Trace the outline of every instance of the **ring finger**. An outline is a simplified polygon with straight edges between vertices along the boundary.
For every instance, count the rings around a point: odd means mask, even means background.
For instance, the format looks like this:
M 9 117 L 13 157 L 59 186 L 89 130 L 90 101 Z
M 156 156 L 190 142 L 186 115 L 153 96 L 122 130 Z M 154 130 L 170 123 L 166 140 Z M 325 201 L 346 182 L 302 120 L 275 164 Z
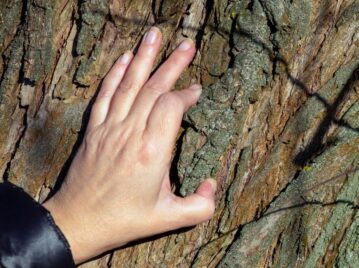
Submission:
M 127 70 L 125 75 L 113 96 L 110 106 L 106 121 L 117 122 L 122 121 L 127 115 L 136 96 L 150 76 L 155 59 L 160 47 L 161 39 L 161 34 L 159 29 L 153 26 L 146 34 L 143 39 L 138 51 Z

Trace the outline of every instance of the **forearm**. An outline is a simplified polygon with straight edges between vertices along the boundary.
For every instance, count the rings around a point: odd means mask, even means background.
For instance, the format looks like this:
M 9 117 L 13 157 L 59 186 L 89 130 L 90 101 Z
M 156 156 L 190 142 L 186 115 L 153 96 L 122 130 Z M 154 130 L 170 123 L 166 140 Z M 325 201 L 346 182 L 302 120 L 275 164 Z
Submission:
M 31 267 L 41 268 L 50 267 L 54 268 L 59 267 L 74 267 L 74 263 L 69 245 L 64 235 L 54 222 L 50 212 L 34 200 L 20 188 L 10 183 L 0 183 L 0 246 L 0 266 L 8 268 L 16 267 L 20 267 L 24 268 Z

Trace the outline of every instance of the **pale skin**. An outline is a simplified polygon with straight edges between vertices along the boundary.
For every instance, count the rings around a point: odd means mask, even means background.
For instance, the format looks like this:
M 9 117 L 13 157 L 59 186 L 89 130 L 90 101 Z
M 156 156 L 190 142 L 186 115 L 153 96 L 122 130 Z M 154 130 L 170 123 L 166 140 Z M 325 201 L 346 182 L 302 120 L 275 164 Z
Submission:
M 200 184 L 195 193 L 183 198 L 172 194 L 169 173 L 172 153 L 184 112 L 196 103 L 201 93 L 201 88 L 198 84 L 182 90 L 172 90 L 176 81 L 193 58 L 195 51 L 193 41 L 185 39 L 151 77 L 151 71 L 161 43 L 161 33 L 158 28 L 152 27 L 143 39 L 135 56 L 129 50 L 116 61 L 104 79 L 99 93 L 93 106 L 84 139 L 72 163 L 62 187 L 53 197 L 43 204 L 51 213 L 70 244 L 71 250 L 76 263 L 80 263 L 111 249 L 122 246 L 131 241 L 176 229 L 195 225 L 211 219 L 215 209 L 216 180 L 206 179 Z

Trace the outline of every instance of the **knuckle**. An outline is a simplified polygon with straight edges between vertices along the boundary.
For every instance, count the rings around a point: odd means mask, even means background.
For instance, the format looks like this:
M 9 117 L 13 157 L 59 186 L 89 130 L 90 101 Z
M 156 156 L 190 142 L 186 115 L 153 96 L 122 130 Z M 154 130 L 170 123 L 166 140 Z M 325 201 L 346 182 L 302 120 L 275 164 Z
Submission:
M 155 159 L 158 152 L 157 153 L 157 149 L 154 143 L 152 142 L 144 142 L 140 148 L 138 156 L 139 156 L 140 161 L 142 164 L 146 164 L 152 162 L 154 158 Z
M 98 128 L 94 128 L 94 129 L 89 130 L 85 135 L 83 143 L 87 151 L 95 151 L 97 150 L 97 146 L 101 139 L 101 134 Z
M 102 96 L 98 96 L 91 109 L 91 116 L 95 116 L 96 114 L 101 112 L 103 108 L 106 103 L 106 101 L 107 97 Z
M 138 87 L 137 83 L 133 82 L 122 82 L 119 86 L 117 90 L 116 89 L 116 94 L 127 94 L 127 93 L 132 91 L 137 88 L 138 88 Z
M 99 134 L 97 129 L 95 129 L 97 128 L 93 129 L 87 132 L 84 139 L 85 141 L 85 142 L 89 143 L 89 144 L 94 142 L 94 141 L 98 140 Z
M 207 214 L 209 217 L 209 219 L 213 217 L 215 210 L 215 202 L 216 201 L 212 200 L 208 202 L 207 207 Z
M 108 75 L 108 76 L 105 77 L 102 83 L 101 87 L 102 87 L 101 91 L 106 88 L 115 86 L 115 80 L 112 78 L 114 77 L 112 77 Z
M 108 126 L 108 132 L 103 142 L 106 149 L 106 150 L 116 152 L 120 151 L 121 149 L 125 147 L 128 142 L 130 135 L 131 130 L 132 129 L 123 127 L 121 122 L 121 124 L 117 124 L 110 126 Z
M 92 154 L 100 152 L 102 153 L 106 153 L 110 152 L 114 154 L 122 149 L 127 144 L 129 136 L 129 132 L 125 129 L 119 128 L 115 129 L 104 126 L 106 125 L 101 125 L 91 130 L 86 133 L 83 141 L 86 151 Z
M 188 90 L 185 90 L 181 93 L 185 94 L 190 97 L 191 100 L 198 100 L 200 96 L 200 95 L 192 90 L 186 89 Z
M 163 92 L 163 86 L 159 84 L 154 83 L 150 83 L 146 85 L 146 89 L 148 92 L 156 97 L 160 96 Z
M 174 54 L 173 57 L 170 58 L 168 64 L 169 62 L 169 65 L 173 68 L 177 68 L 175 67 L 179 66 L 183 65 L 183 57 L 180 55 L 178 55 Z
M 113 79 L 105 78 L 106 79 L 102 82 L 101 87 L 98 94 L 96 98 L 96 101 L 100 100 L 104 98 L 108 98 L 112 96 L 114 86 L 112 80 L 113 82 Z
M 215 211 L 215 202 L 212 200 L 210 200 L 206 199 L 208 200 L 203 200 L 202 206 L 201 207 L 201 211 L 194 217 L 196 218 L 195 221 L 199 223 L 212 219 Z
M 160 96 L 158 100 L 158 101 L 160 105 L 165 107 L 167 110 L 167 108 L 170 109 L 176 107 L 181 106 L 181 101 L 179 97 L 174 94 L 170 93 L 165 93 L 161 95 Z
M 117 134 L 114 140 L 114 146 L 117 148 L 123 148 L 126 144 L 128 140 L 128 137 L 126 133 L 125 132 L 121 132 Z M 109 146 L 113 148 L 111 145 Z
M 101 89 L 98 95 L 97 100 L 97 101 L 103 99 L 110 98 L 111 96 L 112 90 L 111 90 L 108 88 L 104 88 L 102 89 Z

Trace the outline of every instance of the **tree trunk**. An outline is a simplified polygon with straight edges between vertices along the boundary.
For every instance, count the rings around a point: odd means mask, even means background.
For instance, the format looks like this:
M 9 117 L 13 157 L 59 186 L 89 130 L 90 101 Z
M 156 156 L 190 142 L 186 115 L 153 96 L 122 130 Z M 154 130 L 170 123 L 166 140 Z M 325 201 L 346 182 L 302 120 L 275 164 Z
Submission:
M 82 138 L 92 101 L 102 79 L 117 57 L 128 49 L 135 48 L 146 30 L 152 25 L 160 27 L 163 33 L 163 48 L 157 64 L 163 61 L 181 39 L 188 37 L 195 39 L 198 50 L 194 61 L 178 82 L 177 89 L 187 86 L 194 80 L 203 84 L 204 89 L 198 104 L 186 113 L 173 160 L 171 175 L 178 194 L 187 196 L 207 176 L 215 177 L 219 185 L 215 217 L 210 221 L 195 227 L 148 239 L 109 253 L 82 266 L 83 267 L 359 267 L 359 0 L 176 0 L 91 0 L 85 1 L 9 0 L 0 2 L 0 75 L 0 129 L 1 151 L 0 170 L 3 178 L 21 186 L 40 202 L 58 188 Z

